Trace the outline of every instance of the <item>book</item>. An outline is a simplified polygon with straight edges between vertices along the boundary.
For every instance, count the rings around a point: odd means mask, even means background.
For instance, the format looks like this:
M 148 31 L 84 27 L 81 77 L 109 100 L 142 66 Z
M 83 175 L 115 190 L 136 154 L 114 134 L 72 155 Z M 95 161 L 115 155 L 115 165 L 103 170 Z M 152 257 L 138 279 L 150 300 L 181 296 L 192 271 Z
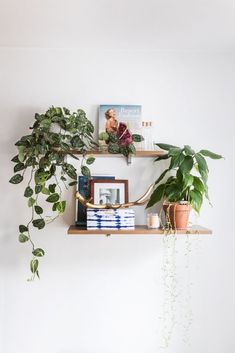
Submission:
M 117 129 L 119 123 L 126 123 L 127 127 L 133 134 L 137 134 L 140 132 L 142 121 L 141 113 L 142 109 L 141 105 L 113 105 L 100 105 L 99 110 L 99 133 L 103 132 L 116 133 Z
M 124 229 L 135 229 L 135 213 L 133 209 L 127 208 L 129 209 L 87 209 L 87 229 L 113 229 L 117 230 Z

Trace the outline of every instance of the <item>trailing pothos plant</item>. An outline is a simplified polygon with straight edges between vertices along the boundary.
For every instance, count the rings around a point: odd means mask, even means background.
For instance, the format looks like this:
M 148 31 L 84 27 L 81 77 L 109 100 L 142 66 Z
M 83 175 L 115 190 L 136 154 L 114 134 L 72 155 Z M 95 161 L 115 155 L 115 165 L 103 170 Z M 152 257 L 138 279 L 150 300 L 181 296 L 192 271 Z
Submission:
M 156 188 L 154 190 L 146 207 L 150 207 L 162 200 L 175 203 L 180 202 L 184 202 L 190 204 L 195 211 L 199 213 L 205 196 L 209 201 L 208 188 L 207 182 L 209 170 L 206 158 L 219 159 L 223 158 L 222 156 L 207 150 L 203 149 L 196 153 L 189 145 L 186 145 L 182 148 L 168 144 L 156 143 L 157 146 L 166 151 L 164 155 L 159 156 L 155 161 L 158 162 L 162 160 L 169 160 L 169 166 L 164 170 L 155 183 Z M 162 181 L 168 173 L 169 175 L 165 182 Z
M 97 146 L 93 139 L 94 125 L 88 120 L 84 111 L 79 109 L 75 113 L 66 108 L 52 107 L 43 114 L 35 113 L 35 121 L 32 127 L 30 127 L 31 133 L 23 137 L 15 144 L 18 149 L 18 153 L 11 161 L 15 163 L 14 170 L 14 176 L 10 179 L 10 183 L 15 184 L 20 184 L 23 180 L 27 183 L 24 193 L 31 215 L 27 223 L 19 225 L 19 234 L 18 238 L 21 243 L 30 243 L 32 251 L 32 258 L 30 263 L 30 267 L 32 274 L 31 281 L 37 276 L 39 277 L 39 258 L 45 255 L 43 248 L 36 247 L 31 235 L 31 231 L 33 227 L 39 230 L 43 229 L 47 223 L 49 223 L 64 213 L 66 206 L 66 202 L 63 198 L 62 193 L 62 189 L 77 184 L 77 172 L 73 165 L 67 162 L 67 154 L 78 160 L 78 158 L 73 154 L 73 150 L 79 151 L 83 156 L 81 162 L 81 173 L 85 176 L 90 177 L 90 172 L 89 165 L 93 163 L 95 159 L 93 156 L 86 155 L 86 151 L 93 149 Z M 43 206 L 43 200 L 51 206 L 52 216 L 46 217 Z

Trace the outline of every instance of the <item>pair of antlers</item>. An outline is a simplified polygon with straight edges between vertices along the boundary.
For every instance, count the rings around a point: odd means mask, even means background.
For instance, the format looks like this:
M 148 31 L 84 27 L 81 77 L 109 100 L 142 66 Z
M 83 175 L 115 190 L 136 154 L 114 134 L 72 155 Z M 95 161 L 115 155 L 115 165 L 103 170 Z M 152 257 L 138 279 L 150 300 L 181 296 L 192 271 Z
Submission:
M 82 205 L 88 208 L 101 209 L 113 209 L 126 208 L 134 206 L 144 205 L 149 199 L 154 187 L 154 184 L 151 184 L 145 194 L 135 201 L 127 202 L 129 203 L 117 204 L 94 204 L 90 202 L 90 199 L 88 200 L 84 197 L 78 192 L 76 194 L 76 199 L 78 199 Z

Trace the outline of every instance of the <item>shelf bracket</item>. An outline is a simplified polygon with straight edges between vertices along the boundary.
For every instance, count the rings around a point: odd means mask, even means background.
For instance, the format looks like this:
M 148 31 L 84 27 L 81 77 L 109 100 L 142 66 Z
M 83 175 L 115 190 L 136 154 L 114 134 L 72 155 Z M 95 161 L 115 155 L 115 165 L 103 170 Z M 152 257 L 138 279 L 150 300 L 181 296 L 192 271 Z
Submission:
M 132 156 L 129 154 L 126 159 L 127 161 L 127 165 L 131 165 L 132 161 Z

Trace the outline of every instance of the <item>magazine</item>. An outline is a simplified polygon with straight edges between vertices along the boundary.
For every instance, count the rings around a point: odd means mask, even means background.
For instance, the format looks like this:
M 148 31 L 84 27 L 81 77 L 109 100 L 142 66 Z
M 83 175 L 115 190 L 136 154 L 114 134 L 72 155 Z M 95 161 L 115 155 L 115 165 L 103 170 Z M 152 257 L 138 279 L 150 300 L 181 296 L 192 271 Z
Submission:
M 139 133 L 141 126 L 142 121 L 141 114 L 142 109 L 140 105 L 100 105 L 99 110 L 99 133 L 103 132 L 116 133 L 118 125 L 121 122 L 127 124 L 128 129 L 133 133 Z

